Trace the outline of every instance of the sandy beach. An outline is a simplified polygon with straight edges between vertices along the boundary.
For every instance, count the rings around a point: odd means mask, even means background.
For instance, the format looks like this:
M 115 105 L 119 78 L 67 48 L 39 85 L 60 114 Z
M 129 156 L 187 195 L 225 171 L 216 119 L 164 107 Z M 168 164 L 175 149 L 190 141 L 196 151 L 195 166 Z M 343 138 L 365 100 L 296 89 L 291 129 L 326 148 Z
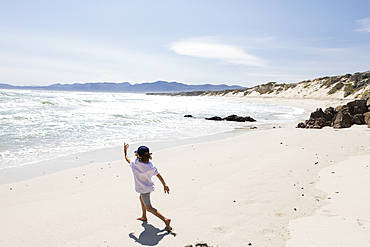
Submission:
M 123 158 L 121 149 L 113 149 L 111 154 L 106 150 L 107 162 L 95 162 L 93 157 L 86 160 L 86 165 L 51 173 L 20 181 L 0 184 L 0 246 L 177 246 L 182 247 L 202 242 L 212 246 L 370 246 L 370 213 L 367 207 L 370 201 L 370 143 L 370 130 L 365 126 L 354 126 L 348 129 L 296 129 L 294 124 L 247 131 L 215 140 L 191 143 L 159 150 L 153 154 L 153 161 L 171 189 L 170 195 L 164 194 L 162 186 L 157 178 L 153 178 L 157 186 L 152 195 L 152 205 L 172 220 L 173 231 L 168 234 L 163 223 L 150 214 L 148 222 L 137 221 L 141 211 L 130 168 Z M 302 118 L 307 119 L 310 112 L 319 107 L 337 106 L 340 102 L 308 100 L 238 99 L 275 104 L 283 104 L 300 107 L 307 110 Z M 128 149 L 131 158 L 136 147 Z

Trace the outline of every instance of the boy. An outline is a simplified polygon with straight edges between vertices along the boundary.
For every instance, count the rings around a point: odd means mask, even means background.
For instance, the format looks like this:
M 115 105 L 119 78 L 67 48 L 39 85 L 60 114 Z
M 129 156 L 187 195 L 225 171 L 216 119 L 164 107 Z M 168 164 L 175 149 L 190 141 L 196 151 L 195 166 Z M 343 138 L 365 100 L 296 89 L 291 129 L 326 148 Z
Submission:
M 129 163 L 134 175 L 135 187 L 136 192 L 140 194 L 140 197 L 139 197 L 142 209 L 142 216 L 136 219 L 143 221 L 147 221 L 146 212 L 147 211 L 153 214 L 163 221 L 166 225 L 167 231 L 171 231 L 172 229 L 170 225 L 171 220 L 162 215 L 158 210 L 152 207 L 150 199 L 150 192 L 154 191 L 155 187 L 154 183 L 151 178 L 151 177 L 156 175 L 161 182 L 164 188 L 164 192 L 169 194 L 170 189 L 166 184 L 163 178 L 159 173 L 154 163 L 150 161 L 152 159 L 151 154 L 148 147 L 144 146 L 140 146 L 136 152 L 135 150 L 135 156 L 137 157 L 133 162 L 128 158 L 127 151 L 129 147 L 129 144 L 124 143 L 124 153 L 126 161 Z

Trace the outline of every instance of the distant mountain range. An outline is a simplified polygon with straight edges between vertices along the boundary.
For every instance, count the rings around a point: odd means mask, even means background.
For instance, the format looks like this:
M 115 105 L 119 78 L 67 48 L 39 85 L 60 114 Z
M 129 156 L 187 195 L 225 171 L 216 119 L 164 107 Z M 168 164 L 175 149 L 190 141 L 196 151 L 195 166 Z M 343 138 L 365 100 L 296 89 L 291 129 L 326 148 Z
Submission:
M 243 87 L 236 85 L 229 86 L 224 84 L 218 85 L 207 84 L 199 85 L 191 85 L 175 82 L 157 81 L 155 82 L 149 82 L 138 84 L 131 84 L 127 82 L 119 83 L 102 82 L 94 83 L 85 83 L 63 84 L 54 84 L 47 86 L 15 86 L 8 84 L 4 84 L 0 83 L 0 89 L 11 89 L 34 90 L 42 90 L 65 91 L 74 91 L 97 92 L 115 92 L 138 93 L 149 93 L 172 92 L 179 92 L 202 91 L 216 91 L 234 89 L 242 89 Z

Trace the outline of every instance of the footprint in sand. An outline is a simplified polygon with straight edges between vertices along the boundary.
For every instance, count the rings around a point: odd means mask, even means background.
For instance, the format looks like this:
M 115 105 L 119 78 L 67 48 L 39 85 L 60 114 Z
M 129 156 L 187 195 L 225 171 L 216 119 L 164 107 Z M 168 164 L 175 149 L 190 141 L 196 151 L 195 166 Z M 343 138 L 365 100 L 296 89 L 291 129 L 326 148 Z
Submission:
M 283 213 L 275 213 L 276 216 L 280 217 L 284 217 L 286 215 Z
M 261 231 L 262 234 L 266 236 L 274 236 L 275 233 L 274 232 L 272 229 L 265 229 Z

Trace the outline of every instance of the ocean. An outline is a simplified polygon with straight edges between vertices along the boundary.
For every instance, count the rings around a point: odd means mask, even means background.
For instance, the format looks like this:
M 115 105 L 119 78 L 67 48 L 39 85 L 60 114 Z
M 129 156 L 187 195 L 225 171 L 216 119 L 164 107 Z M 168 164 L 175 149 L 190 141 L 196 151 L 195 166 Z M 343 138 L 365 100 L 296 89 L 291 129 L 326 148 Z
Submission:
M 250 129 L 250 125 L 257 126 L 263 124 L 280 124 L 294 122 L 304 110 L 296 107 L 240 102 L 227 99 L 223 100 L 207 97 L 176 97 L 139 94 L 115 93 L 41 91 L 11 90 L 0 90 L 0 170 L 13 168 L 72 154 L 120 146 L 125 142 L 131 143 L 161 141 L 174 141 L 182 139 L 206 136 L 227 132 L 237 129 Z M 253 117 L 257 122 L 247 122 L 243 123 L 205 120 L 206 117 L 220 116 L 225 117 L 232 114 Z M 185 118 L 188 113 L 194 118 Z

